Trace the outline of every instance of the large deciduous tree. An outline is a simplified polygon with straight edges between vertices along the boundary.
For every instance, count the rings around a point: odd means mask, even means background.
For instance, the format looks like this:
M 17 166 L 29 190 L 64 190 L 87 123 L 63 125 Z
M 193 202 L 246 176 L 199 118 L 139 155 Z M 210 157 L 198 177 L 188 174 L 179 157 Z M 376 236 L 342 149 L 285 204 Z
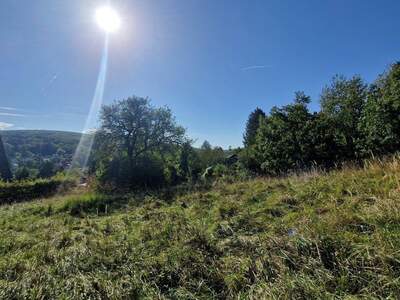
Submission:
M 152 106 L 147 98 L 136 97 L 134 96 L 127 99 L 116 102 L 110 105 L 103 106 L 101 113 L 101 127 L 96 136 L 95 150 L 94 159 L 102 162 L 102 167 L 108 169 L 111 177 L 119 176 L 123 176 L 127 182 L 134 180 L 138 176 L 145 175 L 144 169 L 152 168 L 152 170 L 158 174 L 153 174 L 159 180 L 162 172 L 164 159 L 165 155 L 172 151 L 176 151 L 177 146 L 182 144 L 187 141 L 184 128 L 177 125 L 170 109 L 165 107 L 159 108 Z M 121 175 L 120 169 L 124 169 L 123 175 Z M 140 172 L 136 169 L 140 167 Z

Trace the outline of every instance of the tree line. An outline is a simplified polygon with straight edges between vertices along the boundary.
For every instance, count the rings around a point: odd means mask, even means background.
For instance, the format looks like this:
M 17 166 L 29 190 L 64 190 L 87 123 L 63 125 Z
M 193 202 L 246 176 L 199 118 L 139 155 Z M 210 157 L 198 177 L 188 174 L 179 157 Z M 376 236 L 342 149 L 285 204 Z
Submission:
M 217 176 L 244 176 L 256 174 L 281 175 L 292 171 L 303 170 L 316 166 L 324 168 L 331 168 L 347 161 L 359 161 L 373 155 L 384 155 L 394 153 L 400 149 L 400 63 L 394 63 L 371 84 L 367 84 L 359 75 L 351 77 L 335 76 L 330 84 L 323 89 L 320 98 L 320 111 L 312 112 L 308 106 L 312 99 L 303 92 L 296 92 L 293 103 L 279 107 L 273 107 L 268 114 L 258 108 L 249 115 L 243 139 L 243 148 L 224 150 L 220 147 L 213 147 L 206 140 L 200 148 L 193 147 L 193 141 L 188 137 L 184 128 L 177 123 L 169 107 L 154 107 L 149 99 L 133 96 L 102 107 L 100 118 L 100 127 L 96 132 L 87 172 L 101 188 L 156 188 L 196 182 Z M 0 173 L 3 179 L 10 180 L 12 177 L 3 146 L 0 140 Z
M 268 114 L 258 108 L 251 113 L 247 122 L 243 140 L 244 146 L 241 157 L 245 165 L 250 169 L 258 173 L 274 175 L 281 174 L 296 170 L 319 166 L 326 168 L 331 168 L 347 161 L 358 161 L 374 155 L 387 155 L 400 150 L 400 62 L 392 65 L 371 84 L 367 84 L 359 75 L 348 79 L 343 76 L 335 76 L 330 84 L 323 89 L 320 98 L 320 111 L 312 112 L 307 108 L 311 100 L 304 92 L 296 92 L 293 103 L 280 107 L 273 107 Z

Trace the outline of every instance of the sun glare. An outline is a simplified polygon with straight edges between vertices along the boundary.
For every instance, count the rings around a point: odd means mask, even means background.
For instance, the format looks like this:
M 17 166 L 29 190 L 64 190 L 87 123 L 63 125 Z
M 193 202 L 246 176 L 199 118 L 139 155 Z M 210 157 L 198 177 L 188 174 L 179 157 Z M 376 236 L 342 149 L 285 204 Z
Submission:
M 121 24 L 120 18 L 118 14 L 115 10 L 108 6 L 103 6 L 105 7 L 101 7 L 96 10 L 96 21 L 99 27 L 108 33 L 117 31 L 119 28 Z

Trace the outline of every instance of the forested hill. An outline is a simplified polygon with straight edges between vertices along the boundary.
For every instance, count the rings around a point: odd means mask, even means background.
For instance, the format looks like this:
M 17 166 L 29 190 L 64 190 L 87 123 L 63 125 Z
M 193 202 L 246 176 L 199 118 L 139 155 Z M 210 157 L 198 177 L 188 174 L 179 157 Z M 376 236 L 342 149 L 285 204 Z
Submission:
M 21 164 L 33 167 L 40 161 L 49 159 L 55 162 L 61 163 L 67 163 L 71 158 L 77 146 L 81 135 L 80 133 L 72 132 L 45 130 L 12 130 L 1 132 L 7 155 L 14 167 Z
M 7 154 L 13 157 L 16 155 L 30 153 L 43 156 L 47 156 L 55 154 L 60 149 L 65 152 L 70 154 L 74 152 L 80 138 L 81 134 L 74 132 L 43 130 L 10 130 L 1 132 L 6 149 Z

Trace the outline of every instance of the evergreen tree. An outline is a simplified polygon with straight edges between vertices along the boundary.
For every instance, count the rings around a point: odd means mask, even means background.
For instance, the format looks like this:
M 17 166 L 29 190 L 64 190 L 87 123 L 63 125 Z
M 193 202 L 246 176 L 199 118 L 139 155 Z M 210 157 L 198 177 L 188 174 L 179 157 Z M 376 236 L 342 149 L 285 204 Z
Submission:
M 260 123 L 260 119 L 261 119 L 265 118 L 265 114 L 264 111 L 259 108 L 257 108 L 252 112 L 251 112 L 247 120 L 245 132 L 243 138 L 243 143 L 245 147 L 248 147 L 254 144 L 256 140 L 256 136 Z
M 0 137 L 0 179 L 2 179 L 6 181 L 8 181 L 12 179 L 12 175 L 7 157 L 5 151 L 1 136 Z

